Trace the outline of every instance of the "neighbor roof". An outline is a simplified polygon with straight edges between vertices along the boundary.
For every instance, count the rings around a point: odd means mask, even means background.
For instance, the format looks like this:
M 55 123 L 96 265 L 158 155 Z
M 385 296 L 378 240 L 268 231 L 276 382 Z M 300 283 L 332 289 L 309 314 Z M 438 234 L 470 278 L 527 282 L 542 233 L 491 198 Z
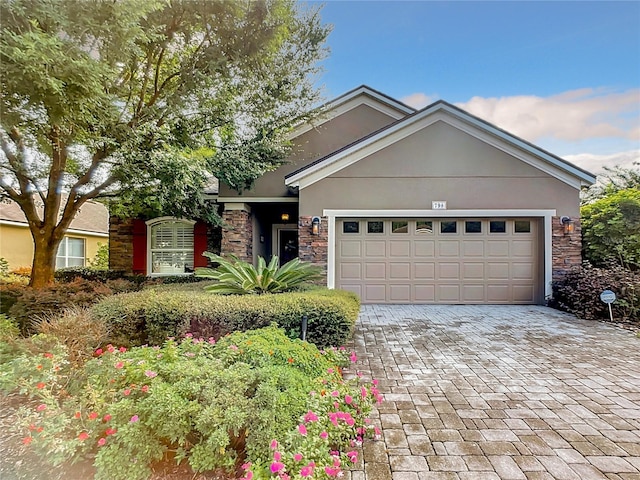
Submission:
M 89 232 L 94 232 L 100 234 L 108 234 L 109 224 L 109 215 L 108 210 L 103 204 L 93 201 L 87 201 L 80 209 L 77 215 L 72 221 L 69 228 L 75 230 Z M 27 227 L 27 219 L 17 203 L 10 201 L 8 202 L 0 202 L 0 222 L 5 221 L 13 222 L 23 224 Z M 42 202 L 36 202 L 38 214 L 42 216 L 43 210 Z
M 445 114 L 491 136 L 501 142 L 535 157 L 548 166 L 548 172 L 566 182 L 566 174 L 576 179 L 583 185 L 589 185 L 594 183 L 596 179 L 595 175 L 551 153 L 445 101 L 439 100 L 419 111 L 399 119 L 394 122 L 323 157 L 285 176 L 285 184 L 289 186 L 300 186 L 300 181 L 316 173 L 316 181 L 337 171 L 372 153 L 377 142 L 383 143 L 384 139 L 397 132 L 427 122 L 430 117 Z M 348 156 L 353 157 L 351 162 L 340 162 Z M 325 169 L 324 175 L 318 172 Z M 558 170 L 564 174 L 558 176 Z M 366 147 L 371 147 L 364 153 Z M 540 167 L 545 165 L 535 165 Z

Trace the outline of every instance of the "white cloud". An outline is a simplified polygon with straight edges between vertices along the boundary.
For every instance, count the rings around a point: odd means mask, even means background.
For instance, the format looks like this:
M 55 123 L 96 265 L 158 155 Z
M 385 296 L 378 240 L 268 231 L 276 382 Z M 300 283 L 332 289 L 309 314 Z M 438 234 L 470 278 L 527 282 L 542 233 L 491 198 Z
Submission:
M 423 93 L 417 92 L 401 98 L 400 100 L 404 103 L 412 107 L 417 109 L 421 109 L 434 102 L 437 98 L 437 97 Z
M 583 153 L 574 155 L 566 155 L 564 158 L 568 161 L 595 174 L 599 174 L 603 172 L 603 166 L 611 167 L 618 166 L 625 168 L 638 168 L 633 162 L 640 162 L 640 150 L 628 151 L 605 155 L 599 155 L 587 153 Z
M 548 97 L 528 96 L 517 96 L 493 98 L 474 97 L 468 101 L 456 104 L 461 108 L 510 132 L 532 142 L 537 142 L 544 138 L 551 138 L 572 142 L 588 139 L 601 138 L 616 138 L 628 141 L 640 141 L 640 89 L 632 89 L 620 92 L 613 92 L 609 90 L 584 88 L 565 92 Z

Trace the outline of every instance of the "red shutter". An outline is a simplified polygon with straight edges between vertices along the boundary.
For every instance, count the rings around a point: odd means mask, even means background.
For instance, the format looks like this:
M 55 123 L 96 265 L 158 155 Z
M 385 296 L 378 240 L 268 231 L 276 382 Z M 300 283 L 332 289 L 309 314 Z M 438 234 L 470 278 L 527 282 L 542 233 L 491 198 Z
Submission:
M 145 221 L 138 219 L 133 220 L 132 233 L 133 260 L 132 265 L 133 273 L 138 274 L 147 275 L 147 227 Z
M 207 224 L 203 222 L 198 221 L 194 226 L 194 268 L 207 266 L 208 259 L 202 256 L 203 252 L 207 251 Z

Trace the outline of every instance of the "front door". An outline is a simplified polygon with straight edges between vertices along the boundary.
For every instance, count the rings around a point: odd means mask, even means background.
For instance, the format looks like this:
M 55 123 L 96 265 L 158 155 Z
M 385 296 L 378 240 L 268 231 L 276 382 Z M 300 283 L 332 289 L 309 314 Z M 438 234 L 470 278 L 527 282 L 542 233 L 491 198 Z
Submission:
M 280 261 L 280 266 L 295 258 L 298 257 L 298 234 L 297 230 L 289 229 L 278 229 L 278 253 Z

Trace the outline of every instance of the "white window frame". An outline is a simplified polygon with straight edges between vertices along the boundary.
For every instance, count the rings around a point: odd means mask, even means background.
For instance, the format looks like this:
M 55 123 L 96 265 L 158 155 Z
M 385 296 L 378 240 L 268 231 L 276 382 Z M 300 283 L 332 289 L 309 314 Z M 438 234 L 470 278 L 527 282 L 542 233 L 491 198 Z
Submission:
M 58 247 L 58 249 L 56 252 L 56 269 L 81 266 L 83 268 L 86 264 L 86 239 L 81 237 L 76 237 L 64 236 Z M 69 255 L 69 240 L 77 240 L 82 241 L 83 249 L 83 253 L 82 257 L 78 257 Z M 82 265 L 69 265 L 69 259 L 82 259 Z M 59 255 L 60 249 L 64 244 L 65 251 L 65 256 Z M 64 259 L 64 266 L 58 266 L 58 259 Z
M 147 275 L 156 277 L 165 276 L 186 276 L 194 274 L 190 272 L 161 272 L 153 273 L 153 252 L 186 252 L 186 249 L 182 248 L 164 249 L 152 249 L 152 231 L 154 227 L 164 223 L 177 223 L 192 226 L 192 237 L 193 235 L 193 228 L 196 222 L 192 220 L 181 219 L 174 217 L 165 216 L 152 219 L 145 222 L 147 227 Z M 193 256 L 193 252 L 194 244 L 192 243 L 190 254 Z M 194 237 L 192 241 L 196 241 Z

